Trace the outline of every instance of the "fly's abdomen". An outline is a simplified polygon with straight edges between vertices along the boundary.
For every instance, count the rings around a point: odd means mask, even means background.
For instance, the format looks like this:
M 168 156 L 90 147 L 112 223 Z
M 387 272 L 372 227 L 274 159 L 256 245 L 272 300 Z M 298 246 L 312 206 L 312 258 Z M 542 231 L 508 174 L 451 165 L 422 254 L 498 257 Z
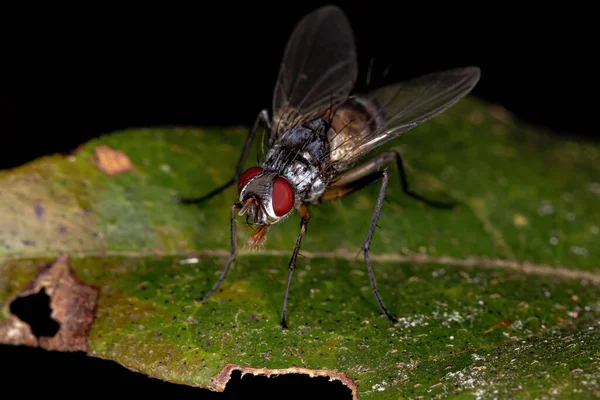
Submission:
M 349 98 L 337 108 L 331 122 L 331 128 L 328 134 L 329 145 L 331 150 L 329 162 L 334 162 L 342 160 L 347 156 L 356 152 L 358 146 L 364 144 L 368 137 L 381 128 L 386 123 L 383 109 L 374 98 L 369 97 L 365 95 L 356 95 Z M 344 167 L 343 163 L 340 163 L 339 167 Z

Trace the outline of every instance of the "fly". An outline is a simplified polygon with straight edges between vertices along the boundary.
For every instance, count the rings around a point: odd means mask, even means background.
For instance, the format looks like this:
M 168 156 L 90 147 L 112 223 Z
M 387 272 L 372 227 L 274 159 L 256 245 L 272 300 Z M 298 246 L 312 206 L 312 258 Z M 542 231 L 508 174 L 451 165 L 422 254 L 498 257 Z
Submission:
M 196 204 L 211 198 L 237 182 L 238 198 L 231 207 L 231 246 L 230 255 L 220 277 L 201 300 L 206 300 L 219 288 L 236 256 L 236 212 L 256 227 L 248 239 L 249 246 L 258 246 L 265 241 L 269 228 L 287 218 L 297 209 L 300 217 L 300 231 L 290 260 L 281 321 L 282 328 L 287 329 L 287 303 L 297 256 L 310 219 L 308 206 L 342 198 L 380 179 L 380 190 L 369 228 L 361 248 L 369 275 L 372 291 L 382 312 L 394 324 L 397 320 L 387 309 L 378 292 L 369 254 L 369 247 L 381 210 L 388 184 L 387 166 L 394 164 L 399 169 L 403 191 L 410 196 L 433 206 L 445 208 L 453 205 L 430 200 L 414 192 L 408 185 L 401 156 L 397 151 L 387 151 L 360 164 L 356 163 L 374 149 L 446 110 L 468 94 L 479 81 L 480 69 L 472 66 L 437 72 L 363 93 L 352 93 L 357 77 L 358 68 L 353 33 L 345 14 L 335 6 L 325 6 L 308 14 L 298 22 L 288 41 L 274 90 L 271 119 L 266 109 L 260 111 L 249 133 L 232 179 L 202 197 L 179 199 L 183 204 Z M 268 143 L 263 163 L 242 171 L 248 152 L 261 122 L 268 129 Z

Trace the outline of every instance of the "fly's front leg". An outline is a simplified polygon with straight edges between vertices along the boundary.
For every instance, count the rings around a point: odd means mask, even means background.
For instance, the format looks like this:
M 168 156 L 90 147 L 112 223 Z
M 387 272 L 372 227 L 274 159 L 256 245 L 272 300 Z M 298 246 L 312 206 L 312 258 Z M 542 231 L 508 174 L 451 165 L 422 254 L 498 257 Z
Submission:
M 292 257 L 289 264 L 288 277 L 284 301 L 281 324 L 284 329 L 287 329 L 286 317 L 287 309 L 287 305 L 290 287 L 293 273 L 295 266 L 296 260 L 301 244 L 304 235 L 310 218 L 309 214 L 308 209 L 305 204 L 300 204 L 299 211 L 301 219 L 301 224 L 300 231 L 293 253 Z
M 254 138 L 255 138 L 258 125 L 262 122 L 270 130 L 271 126 L 267 110 L 262 110 L 258 115 L 253 126 L 250 131 L 245 143 L 242 153 L 238 161 L 234 175 L 231 179 L 204 196 L 195 198 L 186 198 L 178 197 L 177 199 L 180 203 L 187 204 L 197 204 L 209 199 L 226 189 L 237 181 L 242 172 L 243 167 L 247 157 L 248 152 Z
M 235 211 L 237 209 L 239 209 L 243 206 L 238 202 L 237 202 L 231 206 L 231 246 L 230 255 L 226 264 L 219 278 L 210 291 L 205 294 L 200 300 L 204 301 L 210 297 L 219 287 L 224 280 L 227 273 L 236 256 L 237 250 L 236 230 Z

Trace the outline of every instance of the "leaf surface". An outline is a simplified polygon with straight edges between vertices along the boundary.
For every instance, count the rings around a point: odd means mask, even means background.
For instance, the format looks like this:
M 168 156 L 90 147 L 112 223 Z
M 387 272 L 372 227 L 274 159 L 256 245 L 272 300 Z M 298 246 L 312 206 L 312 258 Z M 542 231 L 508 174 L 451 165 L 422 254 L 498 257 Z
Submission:
M 297 214 L 271 229 L 262 252 L 241 250 L 220 291 L 204 303 L 194 301 L 213 286 L 229 254 L 229 206 L 235 199 L 235 186 L 197 207 L 177 204 L 175 195 L 200 196 L 231 178 L 247 132 L 246 128 L 217 129 L 167 128 L 125 130 L 85 143 L 73 155 L 50 155 L 0 175 L 0 342 L 74 351 L 63 343 L 80 343 L 90 355 L 111 359 L 127 367 L 169 381 L 222 390 L 232 369 L 263 374 L 301 372 L 343 380 L 359 399 L 425 398 L 550 397 L 592 396 L 599 394 L 600 314 L 598 285 L 600 281 L 600 145 L 551 136 L 521 123 L 500 109 L 469 98 L 376 152 L 395 147 L 403 154 L 410 184 L 427 197 L 459 202 L 453 211 L 431 208 L 402 194 L 397 171 L 391 168 L 387 199 L 370 249 L 378 286 L 385 303 L 400 319 L 394 327 L 382 316 L 370 288 L 365 262 L 357 253 L 365 237 L 379 189 L 377 182 L 340 201 L 309 207 L 311 218 L 291 285 L 288 332 L 279 327 L 289 259 L 300 227 Z M 16 300 L 43 290 L 51 298 L 52 318 L 61 323 L 57 336 L 70 339 L 37 338 L 29 325 L 10 312 Z M 237 242 L 242 246 L 249 235 L 240 219 Z M 246 166 L 254 165 L 253 151 Z

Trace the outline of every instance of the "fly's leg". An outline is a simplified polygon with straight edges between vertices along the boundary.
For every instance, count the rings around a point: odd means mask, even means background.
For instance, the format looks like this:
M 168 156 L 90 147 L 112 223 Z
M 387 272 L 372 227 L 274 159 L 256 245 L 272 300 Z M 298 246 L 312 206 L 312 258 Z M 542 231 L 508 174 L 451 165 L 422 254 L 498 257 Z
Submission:
M 428 199 L 417 193 L 409 186 L 406 174 L 401 156 L 399 152 L 393 150 L 388 152 L 383 153 L 362 165 L 343 174 L 330 185 L 331 189 L 336 189 L 329 193 L 326 192 L 323 196 L 323 200 L 333 200 L 341 197 L 353 191 L 358 190 L 348 185 L 348 183 L 366 179 L 369 174 L 380 169 L 394 161 L 399 171 L 403 192 L 407 195 L 423 202 L 431 206 L 438 208 L 453 208 L 455 204 L 436 201 Z
M 397 319 L 388 311 L 381 298 L 377 289 L 374 275 L 369 256 L 369 249 L 371 241 L 382 207 L 388 183 L 388 179 L 387 170 L 381 171 L 382 181 L 380 192 L 377 201 L 376 207 L 374 211 L 369 229 L 361 250 L 364 254 L 365 262 L 367 266 L 372 290 L 381 309 L 389 320 L 393 323 L 397 323 Z
M 210 291 L 205 294 L 201 299 L 201 301 L 204 301 L 210 297 L 218 288 L 224 280 L 227 273 L 236 256 L 237 250 L 235 211 L 236 209 L 240 209 L 242 207 L 240 203 L 237 202 L 231 206 L 231 249 L 229 258 L 219 278 Z
M 238 161 L 234 176 L 228 181 L 202 197 L 192 198 L 186 198 L 178 197 L 177 199 L 180 203 L 187 204 L 197 204 L 209 199 L 226 189 L 237 181 L 242 172 L 243 167 L 247 157 L 248 151 L 255 136 L 258 126 L 262 122 L 270 131 L 271 127 L 267 110 L 264 109 L 259 113 L 251 130 L 250 131 L 245 143 L 241 156 Z
M 451 203 L 443 203 L 427 199 L 416 193 L 409 187 L 400 154 L 396 151 L 390 151 L 381 154 L 366 163 L 346 172 L 335 179 L 323 194 L 319 200 L 320 202 L 336 200 L 363 188 L 378 179 L 382 179 L 382 183 L 375 210 L 374 211 L 369 229 L 361 250 L 364 254 L 365 260 L 369 274 L 372 290 L 381 309 L 389 320 L 393 323 L 397 321 L 395 317 L 391 315 L 385 306 L 378 292 L 374 275 L 369 256 L 369 248 L 371 241 L 382 207 L 388 183 L 388 176 L 386 166 L 395 161 L 400 173 L 402 187 L 404 192 L 408 195 L 422 201 L 435 207 L 444 208 L 454 207 Z
M 369 248 L 371 241 L 382 207 L 388 183 L 388 177 L 387 170 L 379 170 L 378 161 L 383 155 L 365 164 L 354 169 L 341 176 L 339 180 L 322 195 L 321 201 L 329 201 L 338 199 L 358 190 L 379 179 L 382 179 L 381 187 L 377 202 L 365 240 L 360 251 L 364 253 L 365 262 L 368 270 L 371 287 L 380 308 L 389 320 L 393 323 L 398 321 L 388 310 L 382 300 L 377 288 L 374 274 L 369 256 Z
M 419 194 L 415 192 L 409 187 L 408 182 L 400 153 L 396 151 L 391 151 L 395 156 L 396 164 L 400 174 L 402 187 L 405 194 L 416 199 L 421 201 L 433 207 L 445 209 L 452 208 L 456 205 L 453 203 L 446 203 L 428 199 Z
M 284 300 L 281 324 L 284 329 L 287 329 L 286 317 L 287 309 L 287 305 L 289 293 L 292 277 L 296 262 L 296 260 L 301 244 L 304 235 L 310 218 L 309 214 L 308 209 L 305 204 L 300 204 L 299 211 L 301 219 L 300 231 L 289 265 L 288 278 Z

